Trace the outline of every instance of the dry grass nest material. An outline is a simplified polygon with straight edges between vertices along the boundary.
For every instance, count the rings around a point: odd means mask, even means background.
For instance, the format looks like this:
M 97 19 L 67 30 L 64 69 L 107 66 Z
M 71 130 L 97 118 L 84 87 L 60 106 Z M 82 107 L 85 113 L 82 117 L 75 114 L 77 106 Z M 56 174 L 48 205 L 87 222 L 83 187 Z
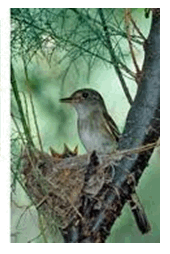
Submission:
M 53 157 L 45 153 L 38 151 L 34 151 L 31 155 L 25 152 L 23 158 L 23 162 L 22 173 L 24 174 L 25 186 L 28 192 L 28 194 L 31 198 L 36 206 L 36 208 L 41 210 L 46 218 L 47 219 L 56 223 L 62 227 L 65 227 L 74 217 L 80 206 L 81 193 L 84 183 L 84 168 L 80 169 L 70 161 L 71 158 L 57 160 Z
M 22 173 L 24 176 L 25 182 L 25 186 L 28 192 L 28 194 L 31 198 L 36 206 L 36 208 L 41 210 L 46 219 L 51 223 L 57 224 L 64 229 L 71 221 L 77 217 L 82 217 L 81 213 L 79 212 L 81 204 L 81 200 L 83 195 L 88 195 L 97 196 L 98 192 L 102 187 L 104 183 L 108 178 L 107 173 L 102 172 L 101 167 L 96 165 L 95 169 L 96 169 L 93 175 L 85 185 L 85 179 L 90 158 L 89 160 L 90 155 L 82 155 L 74 157 L 64 158 L 57 158 L 49 155 L 49 154 L 38 151 L 35 151 L 30 154 L 28 152 L 24 152 L 23 159 Z
M 65 228 L 75 219 L 79 218 L 83 219 L 81 212 L 82 199 L 85 194 L 97 200 L 97 205 L 99 210 L 102 202 L 102 196 L 98 194 L 102 188 L 110 183 L 112 177 L 110 174 L 111 171 L 113 175 L 113 167 L 110 171 L 110 165 L 116 164 L 123 156 L 127 156 L 127 152 L 111 154 L 111 156 L 107 155 L 98 157 L 94 154 L 94 158 L 88 154 L 76 156 L 74 154 L 70 157 L 62 159 L 62 156 L 52 156 L 46 153 L 35 150 L 30 153 L 26 149 L 23 155 L 22 172 L 24 176 L 25 186 L 27 190 L 28 194 L 35 205 L 43 214 L 47 222 L 51 226 Z M 89 178 L 87 172 L 91 171 Z M 93 164 L 91 168 L 91 163 Z

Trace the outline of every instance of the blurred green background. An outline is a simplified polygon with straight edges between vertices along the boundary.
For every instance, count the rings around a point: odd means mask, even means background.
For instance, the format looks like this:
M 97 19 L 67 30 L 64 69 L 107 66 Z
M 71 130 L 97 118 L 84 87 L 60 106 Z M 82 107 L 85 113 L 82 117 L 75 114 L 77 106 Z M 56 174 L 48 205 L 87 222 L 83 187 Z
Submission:
M 28 105 L 29 117 L 32 134 L 35 144 L 39 147 L 28 94 L 32 95 L 44 151 L 49 152 L 50 145 L 60 154 L 63 150 L 63 144 L 65 143 L 72 149 L 78 144 L 79 154 L 86 153 L 79 139 L 77 131 L 76 112 L 69 105 L 65 105 L 58 103 L 60 98 L 68 96 L 77 89 L 86 88 L 92 88 L 100 92 L 104 99 L 109 112 L 122 133 L 128 111 L 130 106 L 120 84 L 119 80 L 112 65 L 94 56 L 90 60 L 84 55 L 79 53 L 77 58 L 71 65 L 70 62 L 78 53 L 70 50 L 67 43 L 60 40 L 61 46 L 51 39 L 45 41 L 45 46 L 41 43 L 42 48 L 36 50 L 32 57 L 28 59 L 27 49 L 33 47 L 31 43 L 33 31 L 27 29 L 27 32 L 22 28 L 23 16 L 28 23 L 34 16 L 36 25 L 47 31 L 41 34 L 46 39 L 50 34 L 44 24 L 47 21 L 55 27 L 57 33 L 64 37 L 64 33 L 77 29 L 78 38 L 75 36 L 71 37 L 72 42 L 80 44 L 82 34 L 80 32 L 88 33 L 92 40 L 96 33 L 92 33 L 95 28 L 94 22 L 86 29 L 84 22 L 80 20 L 83 16 L 76 20 L 75 12 L 64 9 L 49 9 L 50 15 L 47 9 L 34 9 L 30 10 L 31 16 L 28 16 L 28 9 L 12 9 L 11 19 L 20 24 L 21 32 L 15 23 L 12 27 L 12 41 L 11 45 L 12 53 L 12 62 L 23 105 L 25 105 L 25 97 Z M 152 226 L 152 230 L 149 234 L 142 236 L 138 229 L 128 206 L 124 207 L 122 214 L 117 220 L 106 242 L 113 243 L 152 243 L 160 241 L 160 177 L 159 172 L 160 168 L 159 153 L 158 147 L 154 152 L 148 166 L 140 180 L 137 190 Z M 43 242 L 44 238 L 40 234 L 40 222 L 35 207 L 32 206 L 30 201 L 20 184 L 16 183 L 11 195 L 11 242 Z M 118 57 L 122 58 L 128 67 L 134 71 L 134 67 L 132 62 L 127 39 L 118 36 L 112 41 Z M 104 9 L 108 24 L 116 24 L 120 31 L 125 31 L 124 16 L 124 9 Z M 147 20 L 144 15 L 144 9 L 132 9 L 133 18 L 146 38 L 150 30 L 151 15 Z M 134 99 L 137 87 L 135 80 L 124 75 L 127 85 L 132 96 Z M 141 68 L 144 56 L 142 46 L 135 43 L 134 52 Z M 95 46 L 91 47 L 93 53 L 105 56 L 109 59 L 108 51 L 103 51 L 102 47 L 98 48 L 98 41 Z M 88 10 L 78 9 L 83 14 L 90 15 L 98 22 L 97 12 L 96 9 Z M 48 242 L 63 242 L 60 233 L 54 237 L 49 233 L 47 236 Z M 16 30 L 22 34 L 23 40 L 19 47 L 13 40 Z M 17 117 L 17 109 L 13 94 L 11 92 L 11 109 Z M 11 132 L 13 140 L 18 137 L 14 125 L 11 121 Z M 12 141 L 12 152 L 16 153 L 20 150 Z M 75 20 L 83 23 L 76 26 Z M 35 41 L 39 41 L 40 35 L 36 36 Z M 49 52 L 50 50 L 54 52 L 50 56 Z M 47 12 L 49 16 L 45 19 Z M 29 76 L 26 78 L 26 72 Z M 64 21 L 61 20 L 65 17 Z

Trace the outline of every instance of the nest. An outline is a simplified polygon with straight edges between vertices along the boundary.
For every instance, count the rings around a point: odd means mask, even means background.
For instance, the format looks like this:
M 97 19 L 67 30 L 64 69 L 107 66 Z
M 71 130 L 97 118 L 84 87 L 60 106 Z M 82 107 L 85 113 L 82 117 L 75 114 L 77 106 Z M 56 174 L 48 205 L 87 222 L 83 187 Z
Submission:
M 57 154 L 52 150 L 52 156 L 46 153 L 35 150 L 31 152 L 25 151 L 23 156 L 22 173 L 24 176 L 25 184 L 28 194 L 38 210 L 41 211 L 50 229 L 55 229 L 55 233 L 59 227 L 63 230 L 67 228 L 72 223 L 76 224 L 82 220 L 86 228 L 87 226 L 88 235 L 90 231 L 88 221 L 90 218 L 95 217 L 95 213 L 101 209 L 104 202 L 106 191 L 109 189 L 114 192 L 119 196 L 117 189 L 113 185 L 114 165 L 120 161 L 122 157 L 126 156 L 130 157 L 137 152 L 142 152 L 156 145 L 153 143 L 137 149 L 122 151 L 117 151 L 113 154 L 109 155 L 102 155 L 98 156 L 94 151 L 91 155 L 87 154 L 77 156 L 77 151 L 71 152 L 67 150 L 62 154 Z M 90 207 L 89 211 L 89 203 L 91 204 Z
M 96 197 L 106 182 L 108 185 L 109 179 L 108 170 L 103 173 L 103 165 L 99 163 L 98 158 L 95 153 L 90 156 L 86 154 L 87 155 L 74 156 L 77 154 L 69 154 L 69 158 L 64 158 L 68 156 L 60 156 L 53 153 L 53 156 L 36 150 L 32 153 L 24 152 L 23 159 L 22 173 L 23 173 L 25 181 L 25 186 L 29 195 L 36 207 L 38 209 L 42 212 L 50 228 L 60 227 L 64 229 L 74 220 L 83 219 L 83 215 L 81 213 L 82 198 L 86 195 L 98 199 L 96 206 L 100 206 L 102 200 Z M 104 165 L 110 163 L 105 157 Z

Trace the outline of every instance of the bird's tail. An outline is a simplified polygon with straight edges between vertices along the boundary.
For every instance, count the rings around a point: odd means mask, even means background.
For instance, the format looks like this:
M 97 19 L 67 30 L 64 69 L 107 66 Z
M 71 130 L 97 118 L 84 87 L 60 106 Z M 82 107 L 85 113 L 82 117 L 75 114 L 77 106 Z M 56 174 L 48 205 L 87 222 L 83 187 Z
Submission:
M 136 193 L 132 193 L 134 194 L 131 194 L 131 198 L 130 198 L 129 202 L 131 209 L 132 212 L 135 218 L 136 222 L 138 226 L 138 227 L 142 233 L 143 234 L 147 233 L 151 230 L 151 226 L 147 218 L 147 216 L 141 203 Z

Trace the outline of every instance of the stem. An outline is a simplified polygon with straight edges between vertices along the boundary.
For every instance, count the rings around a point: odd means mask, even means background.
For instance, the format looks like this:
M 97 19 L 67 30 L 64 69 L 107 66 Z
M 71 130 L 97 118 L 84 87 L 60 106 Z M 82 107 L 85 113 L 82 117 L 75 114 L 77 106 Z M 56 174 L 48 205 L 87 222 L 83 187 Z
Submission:
M 122 86 L 122 87 L 130 105 L 132 105 L 133 101 L 130 94 L 127 86 L 126 85 L 125 81 L 121 72 L 119 68 L 117 59 L 110 39 L 110 35 L 107 27 L 104 15 L 102 8 L 99 8 L 99 13 L 102 23 L 104 32 L 105 32 L 106 41 L 107 47 L 109 51 L 111 58 L 112 63 L 115 69 L 116 73 L 117 74 Z
M 11 62 L 11 82 L 14 94 L 18 107 L 19 112 L 21 117 L 21 120 L 25 135 L 29 146 L 35 147 L 31 137 L 30 131 L 26 122 L 22 105 L 18 90 L 16 81 L 14 72 L 13 67 Z
M 128 41 L 131 54 L 132 59 L 135 67 L 136 69 L 136 73 L 140 73 L 140 70 L 136 60 L 135 55 L 133 49 L 131 38 L 130 30 L 129 26 L 131 18 L 131 15 L 130 10 L 131 9 L 127 8 L 125 10 L 125 23 L 127 35 L 127 39 Z

